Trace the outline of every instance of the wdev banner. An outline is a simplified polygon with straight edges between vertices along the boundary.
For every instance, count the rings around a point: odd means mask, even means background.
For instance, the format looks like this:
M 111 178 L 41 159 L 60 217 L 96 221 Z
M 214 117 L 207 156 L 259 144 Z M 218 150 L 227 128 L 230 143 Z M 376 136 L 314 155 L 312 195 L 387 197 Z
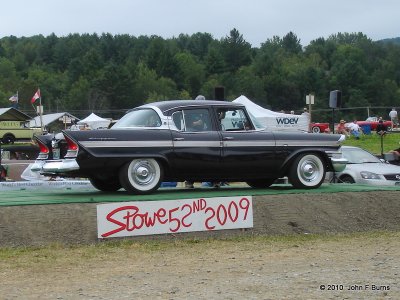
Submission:
M 244 228 L 253 228 L 253 221 L 252 196 L 244 196 L 242 197 L 224 197 L 176 200 L 161 201 L 127 202 L 103 204 L 97 206 L 97 214 L 98 238 L 104 238 L 134 236 L 182 232 L 205 231 Z
M 299 118 L 297 117 L 276 117 L 276 122 L 278 127 L 283 126 L 291 127 L 292 126 L 297 126 L 298 124 Z

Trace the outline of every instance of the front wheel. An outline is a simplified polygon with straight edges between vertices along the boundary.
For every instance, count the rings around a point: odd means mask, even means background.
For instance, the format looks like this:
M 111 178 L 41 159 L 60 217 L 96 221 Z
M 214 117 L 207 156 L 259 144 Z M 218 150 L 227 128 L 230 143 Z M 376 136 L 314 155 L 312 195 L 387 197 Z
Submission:
M 294 161 L 292 166 L 289 172 L 289 179 L 291 183 L 295 188 L 308 189 L 318 188 L 321 185 L 325 178 L 326 172 L 325 167 L 323 162 L 319 156 L 315 154 L 304 154 L 298 156 Z
M 162 167 L 157 160 L 150 158 L 142 158 L 138 159 L 135 159 L 128 163 L 123 166 L 120 170 L 119 175 L 119 179 L 122 186 L 128 193 L 137 194 L 148 194 L 158 189 L 161 183 L 163 176 L 163 171 Z

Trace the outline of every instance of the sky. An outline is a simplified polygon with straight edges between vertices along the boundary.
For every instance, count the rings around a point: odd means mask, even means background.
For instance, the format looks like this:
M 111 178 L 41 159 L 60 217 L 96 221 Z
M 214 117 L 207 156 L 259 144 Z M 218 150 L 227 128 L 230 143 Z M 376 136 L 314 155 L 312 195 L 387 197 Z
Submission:
M 326 38 L 333 34 L 361 32 L 373 40 L 400 37 L 400 0 L 226 0 L 2 0 L 0 12 L 0 38 L 7 36 L 28 37 L 40 34 L 47 36 L 54 32 L 57 36 L 65 36 L 71 33 L 95 33 L 128 34 L 133 36 L 152 35 L 170 38 L 185 34 L 189 35 L 199 32 L 209 33 L 216 39 L 227 37 L 232 29 L 236 28 L 246 41 L 256 47 L 275 36 L 283 37 L 290 32 L 296 34 L 303 46 L 307 46 L 311 41 L 321 37 Z

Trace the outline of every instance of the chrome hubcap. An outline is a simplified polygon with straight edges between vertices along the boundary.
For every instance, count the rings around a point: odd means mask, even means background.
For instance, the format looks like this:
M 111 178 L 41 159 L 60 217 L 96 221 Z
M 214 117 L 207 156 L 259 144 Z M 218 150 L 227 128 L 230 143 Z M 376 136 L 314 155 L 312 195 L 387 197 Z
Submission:
M 156 171 L 154 167 L 147 161 L 141 161 L 139 162 L 133 166 L 132 171 L 132 178 L 135 182 L 136 183 L 140 185 L 147 185 L 153 181 L 155 177 L 156 173 Z
M 299 174 L 302 180 L 309 182 L 313 181 L 319 178 L 320 176 L 320 171 L 316 162 L 309 160 L 307 160 L 302 163 L 300 167 L 300 171 Z

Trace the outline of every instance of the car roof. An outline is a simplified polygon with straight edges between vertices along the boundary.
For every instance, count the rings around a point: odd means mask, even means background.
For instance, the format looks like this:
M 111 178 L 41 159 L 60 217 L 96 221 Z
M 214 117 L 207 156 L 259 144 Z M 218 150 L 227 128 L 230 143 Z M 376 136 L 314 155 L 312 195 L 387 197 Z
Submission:
M 168 101 L 162 101 L 150 103 L 140 106 L 138 107 L 140 108 L 151 107 L 155 107 L 154 106 L 158 108 L 164 113 L 172 109 L 178 108 L 193 107 L 216 106 L 223 106 L 240 107 L 244 107 L 244 105 L 239 103 L 234 103 L 229 101 L 209 100 L 170 100 Z

